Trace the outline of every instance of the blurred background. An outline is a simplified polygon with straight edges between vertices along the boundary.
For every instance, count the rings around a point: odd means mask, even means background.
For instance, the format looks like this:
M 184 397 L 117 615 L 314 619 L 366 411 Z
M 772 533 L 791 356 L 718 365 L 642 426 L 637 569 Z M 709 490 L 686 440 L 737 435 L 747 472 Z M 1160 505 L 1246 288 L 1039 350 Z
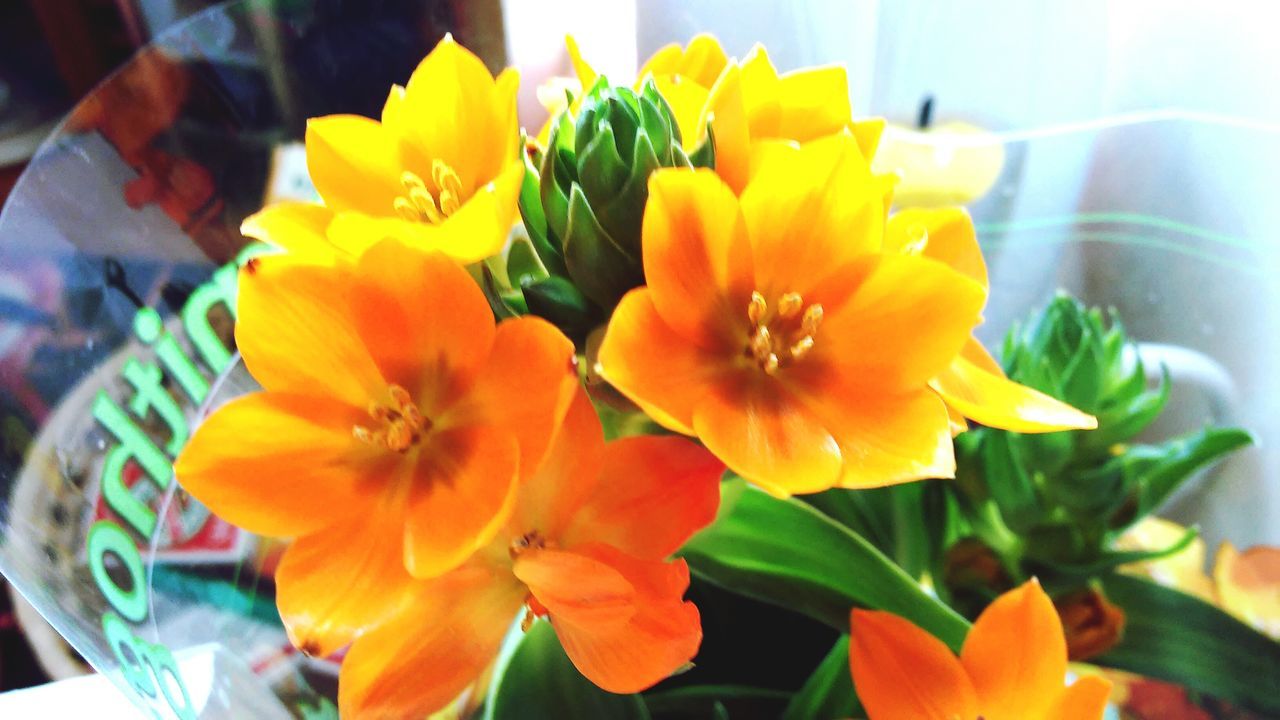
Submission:
M 446 27 L 495 69 L 511 64 L 522 70 L 520 105 L 523 125 L 536 129 L 546 117 L 536 90 L 547 78 L 571 74 L 562 36 L 576 34 L 586 56 L 607 75 L 626 79 L 654 49 L 710 29 L 734 56 L 762 41 L 781 70 L 836 61 L 847 65 L 855 114 L 887 116 L 910 154 L 911 132 L 941 129 L 978 138 L 1010 138 L 1005 150 L 965 155 L 956 172 L 970 177 L 994 166 L 992 179 L 980 191 L 947 190 L 962 201 L 971 201 L 993 247 L 1001 242 L 1000 221 L 1019 215 L 1080 214 L 1096 207 L 1142 207 L 1194 228 L 1219 227 L 1235 237 L 1271 239 L 1280 211 L 1268 194 L 1278 149 L 1273 126 L 1280 123 L 1279 4 L 1241 0 L 996 0 L 980 4 L 959 0 L 698 0 L 278 0 L 247 3 L 256 52 L 241 51 L 233 31 L 211 14 L 194 26 L 188 20 L 218 4 L 202 0 L 0 0 L 0 204 L 41 144 L 74 111 L 63 130 L 93 130 L 115 148 L 129 173 L 122 199 L 137 213 L 163 213 L 205 258 L 222 263 L 239 247 L 238 219 L 268 199 L 306 193 L 302 156 L 270 132 L 297 137 L 306 117 L 334 112 L 377 113 L 390 82 L 401 82 Z M 1277 319 L 1257 299 L 1255 285 L 1214 282 L 1176 270 L 1157 279 L 1203 307 L 1204 323 L 1193 306 L 1155 314 L 1131 335 L 1166 338 L 1194 325 L 1197 335 L 1185 344 L 1226 347 L 1225 366 L 1188 361 L 1205 397 L 1177 397 L 1189 417 L 1235 392 L 1231 382 L 1263 395 L 1280 389 L 1272 375 Z M 1209 540 L 1279 541 L 1280 494 L 1264 486 L 1280 469 L 1280 455 L 1248 458 L 1247 478 L 1219 491 L 1220 503 L 1191 492 L 1172 512 L 1177 519 L 1203 521 Z M 1078 284 L 1104 300 L 1109 286 L 1126 281 L 1107 269 L 1136 262 L 1115 248 L 1065 253 L 1039 250 L 992 254 L 993 284 L 1015 294 L 1020 287 Z M 29 686 L 83 669 L 28 608 L 11 606 L 8 592 L 0 592 L 0 691 Z M 1123 132 L 1089 144 L 1038 145 L 1037 165 L 1019 152 L 1019 141 L 1114 123 L 1117 116 L 1155 121 L 1136 145 Z M 42 411 L 40 389 L 5 385 L 4 356 L 10 350 L 0 310 L 0 393 L 32 416 Z M 192 62 L 142 48 L 168 31 L 171 42 L 218 48 L 218 63 Z M 1280 423 L 1269 404 L 1247 404 L 1225 415 L 1267 436 L 1280 437 Z M 39 294 L 35 271 L 0 266 L 0 302 L 16 293 Z M 47 218 L 82 212 L 82 226 L 92 230 L 97 206 L 83 199 L 77 204 L 14 208 Z M 993 345 L 1026 305 L 993 306 L 984 340 Z M 1158 122 L 1174 116 L 1237 130 L 1226 150 L 1184 123 Z M 256 134 L 271 152 L 226 153 L 226 137 Z M 1249 256 L 1257 271 L 1280 270 L 1276 248 L 1265 242 Z M 1234 195 L 1205 191 L 1200 181 L 1224 176 L 1249 191 Z M 345 69 L 355 66 L 386 83 L 343 84 Z M 7 436 L 0 455 L 20 453 L 19 442 Z M 264 178 L 256 184 L 227 183 L 244 175 Z M 275 98 L 271 105 L 243 101 L 259 94 Z M 306 24 L 313 16 L 327 19 L 317 30 Z M 184 133 L 168 132 L 181 117 Z M 1219 323 L 1244 317 L 1236 328 Z M 132 59 L 128 73 L 111 76 Z

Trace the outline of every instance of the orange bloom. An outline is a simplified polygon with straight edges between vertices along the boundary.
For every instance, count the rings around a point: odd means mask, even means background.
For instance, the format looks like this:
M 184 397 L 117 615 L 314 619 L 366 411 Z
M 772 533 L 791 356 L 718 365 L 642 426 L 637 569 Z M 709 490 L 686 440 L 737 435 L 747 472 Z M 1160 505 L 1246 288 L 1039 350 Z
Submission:
M 453 569 L 493 538 L 510 516 L 519 479 L 531 475 L 546 452 L 575 386 L 572 344 L 548 323 L 530 317 L 495 324 L 487 301 L 467 273 L 442 255 L 412 250 L 395 241 L 383 241 L 354 263 L 328 267 L 295 263 L 270 255 L 249 263 L 241 273 L 237 341 L 247 367 L 266 390 L 235 399 L 206 419 L 177 461 L 176 473 L 183 486 L 223 518 L 262 535 L 297 538 L 286 552 L 277 574 L 279 610 L 293 629 L 295 643 L 309 653 L 327 654 L 348 643 L 357 631 L 396 606 L 400 599 L 384 589 L 384 579 L 406 573 L 429 578 Z
M 690 579 L 684 560 L 665 561 L 693 532 L 713 521 L 719 501 L 719 479 L 724 467 L 693 442 L 674 436 L 637 436 L 605 444 L 599 421 L 584 392 L 579 391 L 542 469 L 520 489 L 513 515 L 498 538 L 461 568 L 439 578 L 410 584 L 411 601 L 382 625 L 357 639 L 344 660 L 338 683 L 343 717 L 376 718 L 422 717 L 448 703 L 494 660 L 513 620 L 524 606 L 526 624 L 541 616 L 549 618 L 568 656 L 583 675 L 609 692 L 636 693 L 662 680 L 694 657 L 702 637 L 697 607 L 681 599 Z
M 1034 579 L 996 599 L 972 626 L 958 660 L 941 641 L 901 617 L 886 612 L 854 610 L 851 616 L 850 666 L 856 690 L 871 720 L 1096 720 L 1102 718 L 1111 683 L 1099 676 L 1087 676 L 1064 688 L 1067 665 L 1066 642 L 1053 604 Z
M 739 198 L 723 180 L 709 171 L 659 170 L 652 177 L 643 228 L 643 260 L 648 286 L 628 292 L 616 309 L 599 352 L 599 373 L 664 427 L 698 437 L 735 472 L 774 494 L 817 492 L 834 486 L 863 488 L 955 474 L 948 409 L 929 383 L 953 365 L 980 319 L 987 292 L 983 283 L 924 253 L 884 252 L 884 200 L 853 138 L 843 134 L 764 155 L 764 162 Z
M 516 113 L 517 72 L 509 68 L 494 79 L 479 58 L 446 36 L 416 69 L 405 87 L 393 86 L 379 121 L 352 115 L 335 115 L 309 120 L 305 139 L 310 175 L 325 204 L 337 213 L 328 232 L 341 244 L 360 244 L 366 238 L 396 237 L 418 247 L 437 250 L 463 262 L 478 261 L 502 249 L 516 217 L 516 202 L 524 171 L 518 152 L 519 134 Z

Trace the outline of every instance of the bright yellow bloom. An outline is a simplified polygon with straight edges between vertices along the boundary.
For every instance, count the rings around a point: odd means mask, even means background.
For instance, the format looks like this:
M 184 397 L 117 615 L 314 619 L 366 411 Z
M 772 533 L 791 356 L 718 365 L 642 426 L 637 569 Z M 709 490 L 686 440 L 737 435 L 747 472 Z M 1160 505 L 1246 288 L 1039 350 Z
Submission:
M 180 483 L 219 516 L 260 535 L 296 538 L 286 551 L 277 574 L 277 603 L 297 645 L 312 654 L 328 655 L 402 601 L 384 585 L 401 574 L 432 578 L 456 567 L 495 536 L 511 514 L 519 482 L 533 474 L 545 453 L 576 386 L 572 343 L 548 323 L 530 316 L 495 324 L 487 301 L 465 270 L 439 253 L 424 253 L 392 240 L 377 244 L 355 262 L 320 267 L 269 255 L 249 262 L 241 273 L 236 339 L 247 367 L 265 390 L 237 398 L 215 412 L 199 427 L 174 468 Z
M 954 475 L 955 465 L 947 405 L 929 383 L 952 369 L 980 319 L 988 288 L 946 257 L 942 241 L 930 252 L 885 251 L 884 199 L 853 137 L 840 134 L 769 154 L 740 197 L 711 171 L 659 170 L 653 174 L 643 225 L 643 261 L 648 286 L 628 292 L 614 312 L 599 352 L 600 374 L 664 427 L 698 437 L 735 472 L 776 495 L 816 492 L 835 486 L 861 488 Z M 1017 402 L 994 410 L 1029 425 L 1049 403 L 1064 422 L 1052 429 L 1089 426 L 1094 419 L 983 371 L 1003 390 L 1018 389 Z M 974 408 L 1009 398 L 987 394 L 968 404 Z
M 310 120 L 306 132 L 307 160 L 313 183 L 327 206 L 337 213 L 327 232 L 338 245 L 351 246 L 393 236 L 419 248 L 437 250 L 463 262 L 474 262 L 496 253 L 504 246 L 517 214 L 516 202 L 524 171 L 518 152 L 519 136 L 516 109 L 517 72 L 507 68 L 495 80 L 479 59 L 447 35 L 416 69 L 405 87 L 393 86 L 382 112 L 381 122 L 354 115 L 335 115 Z
M 1067 652 L 1061 624 L 1051 601 L 1034 579 L 996 599 L 980 616 L 970 631 L 958 660 L 941 641 L 901 617 L 885 612 L 854 610 L 851 616 L 850 666 L 857 693 L 871 720 L 1101 720 L 1111 684 L 1099 676 L 1085 676 L 1066 688 Z

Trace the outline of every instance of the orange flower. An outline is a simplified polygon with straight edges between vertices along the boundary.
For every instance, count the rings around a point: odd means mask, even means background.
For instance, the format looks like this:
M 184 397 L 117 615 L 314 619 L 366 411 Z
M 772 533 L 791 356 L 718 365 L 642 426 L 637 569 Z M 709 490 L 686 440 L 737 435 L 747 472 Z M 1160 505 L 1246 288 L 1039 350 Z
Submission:
M 659 170 L 652 177 L 643 228 L 643 261 L 648 285 L 625 295 L 612 317 L 599 353 L 599 373 L 664 427 L 698 437 L 735 472 L 775 494 L 817 492 L 834 486 L 863 488 L 955 474 L 948 409 L 928 384 L 953 364 L 980 318 L 987 287 L 939 260 L 920 253 L 884 252 L 884 202 L 854 139 L 844 134 L 763 155 L 764 162 L 739 199 L 724 181 L 709 171 Z
M 1111 683 L 1099 676 L 1087 676 L 1064 688 L 1067 665 L 1066 641 L 1053 604 L 1034 579 L 996 599 L 973 625 L 958 660 L 942 642 L 904 619 L 886 612 L 854 610 L 851 616 L 850 666 L 856 690 L 871 720 L 1096 720 L 1102 718 Z
M 637 436 L 604 444 L 601 426 L 584 392 L 578 392 L 545 464 L 522 488 L 505 532 L 461 568 L 435 580 L 411 584 L 412 601 L 382 625 L 357 639 L 345 658 L 338 684 L 343 717 L 378 718 L 422 717 L 449 702 L 493 661 L 514 617 L 526 606 L 525 627 L 537 616 L 548 617 L 570 659 L 585 676 L 609 692 L 636 693 L 662 680 L 694 657 L 702 637 L 697 607 L 681 599 L 690 579 L 684 561 L 665 561 L 692 533 L 711 522 L 717 510 L 722 465 L 694 443 L 675 436 Z
M 176 473 L 183 486 L 223 518 L 262 535 L 298 538 L 286 551 L 277 575 L 279 608 L 290 626 L 308 628 L 292 637 L 305 652 L 327 654 L 346 644 L 359 629 L 394 608 L 401 599 L 384 590 L 384 580 L 406 572 L 425 578 L 452 570 L 494 537 L 510 515 L 519 478 L 530 475 L 546 452 L 575 384 L 572 344 L 547 322 L 526 317 L 495 325 L 487 301 L 466 272 L 445 257 L 385 240 L 365 253 L 357 263 L 327 267 L 293 263 L 271 255 L 250 262 L 241 273 L 237 341 L 247 367 L 266 390 L 230 401 L 205 421 L 177 461 Z
M 462 262 L 478 261 L 501 250 L 516 218 L 516 202 L 524 171 L 518 152 L 519 136 L 516 112 L 517 73 L 509 68 L 494 79 L 480 60 L 447 35 L 416 69 L 405 87 L 393 86 L 379 121 L 352 115 L 335 115 L 309 120 L 306 135 L 307 160 L 312 179 L 325 204 L 337 213 L 328 232 L 340 244 L 360 244 L 367 238 L 396 237 L 418 247 L 440 251 Z
M 1097 427 L 1096 419 L 1038 391 L 1008 380 L 999 365 L 976 339 L 971 337 L 951 363 L 929 383 L 947 404 L 956 432 L 966 428 L 965 417 L 988 426 L 1024 433 L 1047 432 L 1068 429 L 1092 429 Z M 989 289 L 987 270 L 970 216 L 963 208 L 904 209 L 889 218 L 885 230 L 883 253 L 917 255 L 938 260 Z

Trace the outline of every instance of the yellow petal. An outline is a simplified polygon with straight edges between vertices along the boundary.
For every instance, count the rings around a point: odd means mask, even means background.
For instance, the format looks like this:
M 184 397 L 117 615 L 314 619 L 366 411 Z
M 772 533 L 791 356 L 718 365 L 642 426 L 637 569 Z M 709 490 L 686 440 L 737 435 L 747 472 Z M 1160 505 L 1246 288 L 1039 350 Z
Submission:
M 309 120 L 306 131 L 306 149 L 308 168 L 313 183 L 326 205 L 338 212 L 353 211 L 375 216 L 394 216 L 394 198 L 404 193 L 399 179 L 405 167 L 396 137 L 377 121 L 354 115 L 333 115 Z
M 851 614 L 850 667 L 857 694 L 871 720 L 971 720 L 979 717 L 979 708 L 974 688 L 958 661 L 941 641 L 904 619 L 886 612 L 855 610 Z
M 741 193 L 751 177 L 750 157 L 751 137 L 742 85 L 742 72 L 737 63 L 730 62 L 710 89 L 707 102 L 697 123 L 700 128 L 710 122 L 715 140 L 716 162 L 716 171 L 736 193 Z
M 941 208 L 935 209 L 913 208 L 900 211 L 890 217 L 885 229 L 883 252 L 917 254 L 935 259 L 972 278 L 984 286 L 989 285 L 986 266 L 970 216 L 964 208 Z
M 293 261 L 313 264 L 330 265 L 342 260 L 347 261 L 353 259 L 348 253 L 334 245 L 327 238 L 327 230 L 334 216 L 332 209 L 319 204 L 296 202 L 280 202 L 265 208 L 245 219 L 240 228 L 242 234 L 286 251 Z
M 847 73 L 843 66 L 824 66 L 798 70 L 780 75 L 777 88 L 780 116 L 776 136 L 803 142 L 839 132 L 852 122 Z
M 576 39 L 571 35 L 566 35 L 565 40 L 566 48 L 576 75 L 583 91 L 589 90 L 595 83 L 598 77 L 598 73 L 583 57 Z
M 1003 595 L 986 608 L 973 625 L 962 649 L 961 662 L 976 688 L 984 720 L 1024 720 L 1041 717 L 1047 712 L 1062 690 L 1067 666 L 1067 650 L 1061 624 L 1052 602 L 1034 579 Z
M 683 148 L 692 150 L 702 143 L 706 137 L 707 132 L 705 123 L 702 118 L 710 93 L 709 88 L 681 76 L 662 76 L 653 78 L 655 85 L 662 96 L 667 102 L 681 134 Z
M 1098 427 L 1096 418 L 1040 392 L 984 370 L 962 357 L 956 356 L 950 365 L 932 381 L 931 385 L 948 404 L 966 417 L 984 425 L 1022 433 L 1036 433 L 1075 429 L 1092 429 Z
M 1101 720 L 1105 716 L 1107 703 L 1113 683 L 1101 676 L 1090 675 L 1081 678 L 1063 691 L 1045 717 L 1045 720 Z
M 1280 639 L 1280 548 L 1265 546 L 1254 547 L 1239 553 L 1231 543 L 1223 543 L 1218 552 L 1214 570 L 1214 579 L 1220 603 L 1223 609 L 1273 638 Z

